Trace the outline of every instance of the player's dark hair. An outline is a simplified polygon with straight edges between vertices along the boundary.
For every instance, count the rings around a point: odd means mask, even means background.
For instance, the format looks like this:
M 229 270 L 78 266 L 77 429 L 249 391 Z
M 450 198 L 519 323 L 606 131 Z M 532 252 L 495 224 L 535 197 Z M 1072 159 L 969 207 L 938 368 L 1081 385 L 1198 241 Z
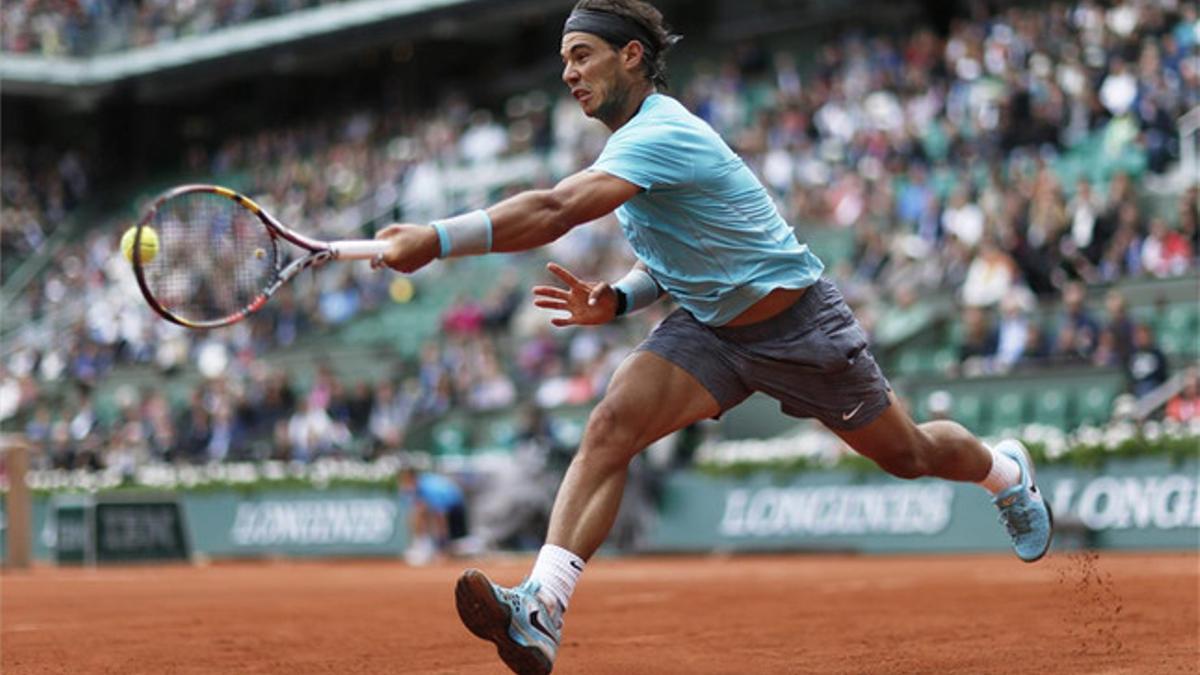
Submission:
M 672 34 L 664 22 L 661 12 L 653 6 L 641 0 L 578 0 L 573 10 L 586 10 L 610 13 L 632 21 L 642 28 L 653 44 L 644 45 L 646 58 L 643 59 L 643 69 L 648 78 L 658 87 L 664 90 L 668 90 L 667 71 L 665 54 L 682 36 Z M 613 45 L 619 49 L 626 45 Z

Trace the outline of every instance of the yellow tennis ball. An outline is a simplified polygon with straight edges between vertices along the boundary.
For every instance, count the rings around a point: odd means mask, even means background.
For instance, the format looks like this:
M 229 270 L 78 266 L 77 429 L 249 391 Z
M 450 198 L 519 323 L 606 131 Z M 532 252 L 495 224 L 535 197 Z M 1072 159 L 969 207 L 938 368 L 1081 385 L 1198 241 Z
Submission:
M 157 255 L 159 248 L 159 242 L 158 237 L 154 229 L 148 226 L 143 226 L 140 244 L 141 261 L 143 264 L 152 261 Z M 133 262 L 133 247 L 137 234 L 137 227 L 131 227 L 125 231 L 120 243 L 121 252 L 128 261 Z
M 415 290 L 413 284 L 407 277 L 401 276 L 396 276 L 389 286 L 389 295 L 394 302 L 402 304 L 410 302 L 414 298 Z

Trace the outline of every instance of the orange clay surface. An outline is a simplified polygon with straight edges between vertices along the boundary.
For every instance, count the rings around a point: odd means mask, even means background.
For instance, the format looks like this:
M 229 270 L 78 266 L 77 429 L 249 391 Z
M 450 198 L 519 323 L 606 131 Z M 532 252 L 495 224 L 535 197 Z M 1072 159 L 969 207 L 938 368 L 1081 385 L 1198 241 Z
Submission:
M 1200 665 L 1198 606 L 1200 567 L 1196 553 L 1122 554 L 1061 553 L 1029 566 L 1006 556 L 784 556 L 599 559 L 590 565 L 569 610 L 557 673 L 1194 673 Z M 0 631 L 3 673 L 205 673 L 504 673 L 490 644 L 477 640 L 460 625 L 452 601 L 453 582 L 464 564 L 457 561 L 416 569 L 391 561 L 227 563 L 204 566 L 122 566 L 96 570 L 40 568 L 2 575 Z M 516 583 L 529 567 L 528 558 L 474 561 L 501 582 Z

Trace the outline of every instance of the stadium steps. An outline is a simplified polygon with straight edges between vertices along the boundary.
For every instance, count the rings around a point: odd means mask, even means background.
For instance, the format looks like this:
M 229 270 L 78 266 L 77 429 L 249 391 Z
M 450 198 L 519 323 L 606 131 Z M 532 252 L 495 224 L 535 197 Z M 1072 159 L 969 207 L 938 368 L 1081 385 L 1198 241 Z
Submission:
M 522 405 L 489 411 L 455 410 L 444 416 L 415 425 L 410 431 L 405 442 L 406 450 L 427 452 L 439 457 L 468 455 L 483 452 L 511 452 L 516 448 L 522 421 Z M 580 442 L 591 404 L 562 406 L 544 411 L 560 442 L 572 445 Z
M 962 379 L 935 378 L 905 382 L 897 387 L 911 402 L 917 421 L 927 421 L 935 418 L 931 396 L 936 392 L 943 392 L 950 397 L 949 416 L 975 432 L 986 435 L 998 434 L 1033 423 L 1043 424 L 1066 430 L 1074 429 L 1083 424 L 1101 424 L 1110 418 L 1114 400 L 1125 389 L 1125 375 L 1117 368 L 1101 369 L 1087 366 L 1046 369 L 1035 372 Z

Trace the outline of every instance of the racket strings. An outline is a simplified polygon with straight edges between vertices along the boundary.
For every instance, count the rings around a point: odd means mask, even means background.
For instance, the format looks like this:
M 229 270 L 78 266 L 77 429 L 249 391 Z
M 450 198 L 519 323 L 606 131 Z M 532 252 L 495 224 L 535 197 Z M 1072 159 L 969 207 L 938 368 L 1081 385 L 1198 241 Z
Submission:
M 187 323 L 209 323 L 231 318 L 248 308 L 274 279 L 278 268 L 278 253 L 273 237 L 255 213 L 223 195 L 209 192 L 189 192 L 172 197 L 161 203 L 147 223 L 158 234 L 159 252 L 149 261 L 141 260 L 143 275 L 150 293 L 163 309 Z

